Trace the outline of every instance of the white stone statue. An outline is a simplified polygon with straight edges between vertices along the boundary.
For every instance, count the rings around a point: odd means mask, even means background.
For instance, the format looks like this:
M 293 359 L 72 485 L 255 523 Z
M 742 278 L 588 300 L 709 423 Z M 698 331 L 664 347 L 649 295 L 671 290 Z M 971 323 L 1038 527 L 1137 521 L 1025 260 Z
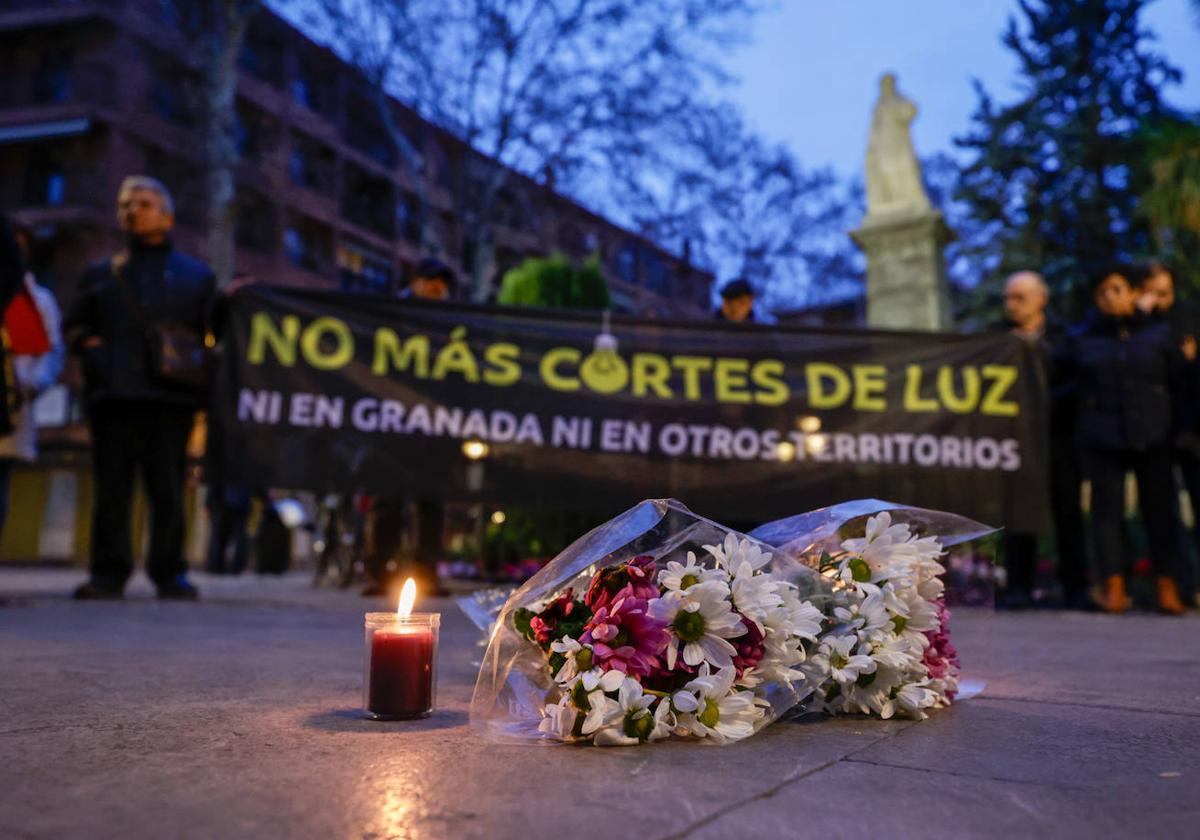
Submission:
M 866 158 L 866 169 L 868 218 L 883 215 L 912 214 L 931 211 L 932 206 L 923 184 L 919 167 L 908 128 L 918 112 L 915 104 L 898 93 L 894 73 L 882 76 L 880 87 L 880 96 L 874 110 Z

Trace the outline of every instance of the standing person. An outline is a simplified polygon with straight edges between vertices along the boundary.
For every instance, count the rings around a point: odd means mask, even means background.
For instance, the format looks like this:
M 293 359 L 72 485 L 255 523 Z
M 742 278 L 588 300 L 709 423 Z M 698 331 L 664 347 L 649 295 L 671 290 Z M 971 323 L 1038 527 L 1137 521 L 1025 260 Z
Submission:
M 1197 362 L 1197 339 L 1200 334 L 1200 307 L 1193 303 L 1179 303 L 1176 297 L 1174 273 L 1168 265 L 1158 262 L 1149 262 L 1139 267 L 1135 281 L 1138 296 L 1138 309 L 1166 318 L 1174 346 L 1178 348 L 1184 360 L 1183 407 L 1175 413 L 1181 424 L 1177 438 L 1176 456 L 1184 486 L 1191 502 L 1194 520 L 1200 520 L 1200 366 Z M 1196 604 L 1196 570 L 1192 559 L 1183 552 L 1177 568 L 1177 580 L 1181 593 L 1181 601 L 1190 607 Z M 1192 536 L 1196 552 L 1200 556 L 1200 523 L 1193 521 Z
M 4 310 L 4 326 L 9 343 L 12 384 L 19 399 L 11 418 L 13 429 L 11 433 L 0 437 L 0 536 L 7 516 L 9 485 L 13 466 L 19 462 L 33 463 L 37 456 L 36 428 L 33 415 L 33 400 L 56 382 L 63 369 L 65 357 L 65 346 L 62 339 L 61 314 L 53 293 L 37 283 L 32 271 L 24 272 L 23 285 Z M 16 237 L 27 266 L 31 240 L 30 231 L 18 228 Z
M 151 507 L 151 534 L 147 571 L 161 599 L 195 600 L 198 591 L 188 582 L 183 554 L 186 448 L 194 417 L 203 397 L 203 344 L 215 283 L 211 270 L 202 263 L 175 250 L 170 237 L 175 221 L 173 200 L 163 184 L 146 176 L 131 176 L 122 183 L 118 197 L 118 221 L 127 238 L 126 250 L 87 269 L 65 323 L 68 346 L 82 356 L 92 447 L 95 493 L 89 581 L 75 591 L 76 599 L 119 599 L 132 570 L 130 515 L 136 474 L 141 475 Z
M 371 518 L 371 550 L 365 566 L 370 578 L 363 595 L 385 595 L 393 577 L 410 575 L 416 579 L 422 592 L 432 595 L 447 594 L 439 579 L 437 565 L 443 554 L 445 507 L 440 499 L 418 498 L 415 503 L 416 559 L 411 565 L 401 563 L 397 560 L 405 527 L 407 506 L 404 496 L 379 496 L 374 499 Z M 445 303 L 452 299 L 456 285 L 456 275 L 448 265 L 434 258 L 425 258 L 417 264 L 408 288 L 401 293 L 401 298 Z
M 1039 355 L 1040 371 L 1047 397 L 1047 419 L 1050 505 L 1053 517 L 1058 576 L 1062 592 L 1063 606 L 1070 609 L 1091 609 L 1086 561 L 1082 538 L 1083 518 L 1080 500 L 1082 470 L 1075 440 L 1075 406 L 1073 385 L 1065 374 L 1067 368 L 1063 358 L 1067 338 L 1066 331 L 1046 315 L 1050 291 L 1041 275 L 1032 271 L 1021 271 L 1010 276 L 1005 283 L 1006 330 L 1035 347 Z M 1017 609 L 1032 607 L 1037 534 L 1005 531 L 1005 548 L 1008 583 L 1002 607 Z
M 715 313 L 715 317 L 719 320 L 737 323 L 751 322 L 755 321 L 754 310 L 755 293 L 750 283 L 741 277 L 726 284 L 721 290 L 722 303 Z
M 1118 614 L 1127 608 L 1124 553 L 1125 477 L 1130 470 L 1136 474 L 1139 505 L 1156 577 L 1157 602 L 1161 611 L 1174 615 L 1184 612 L 1174 578 L 1177 557 L 1178 510 L 1172 470 L 1174 458 L 1172 443 L 1182 364 L 1164 321 L 1137 311 L 1135 291 L 1127 268 L 1115 267 L 1098 276 L 1094 289 L 1095 310 L 1074 337 L 1072 358 L 1078 392 L 1078 426 L 1085 471 L 1091 482 L 1091 532 L 1103 585 L 1103 609 Z

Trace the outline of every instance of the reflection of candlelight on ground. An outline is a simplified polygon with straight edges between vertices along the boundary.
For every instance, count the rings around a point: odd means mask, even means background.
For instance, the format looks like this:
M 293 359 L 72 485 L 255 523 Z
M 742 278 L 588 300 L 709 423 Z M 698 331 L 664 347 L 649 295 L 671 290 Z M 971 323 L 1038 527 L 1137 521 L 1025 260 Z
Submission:
M 410 578 L 404 585 L 397 613 L 368 613 L 366 617 L 366 641 L 364 679 L 364 704 L 366 716 L 377 719 L 401 719 L 423 717 L 432 712 L 436 679 L 435 664 L 440 614 L 412 613 L 416 595 L 415 582 Z

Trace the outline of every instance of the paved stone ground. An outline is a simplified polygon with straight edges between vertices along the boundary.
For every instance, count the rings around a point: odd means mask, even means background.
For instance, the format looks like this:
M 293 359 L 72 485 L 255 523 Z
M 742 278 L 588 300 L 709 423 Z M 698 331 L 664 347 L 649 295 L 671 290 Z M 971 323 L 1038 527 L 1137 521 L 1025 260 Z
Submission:
M 557 747 L 497 747 L 477 738 L 467 723 L 467 706 L 474 679 L 475 632 L 451 603 L 429 601 L 420 607 L 443 612 L 438 712 L 414 723 L 375 723 L 360 718 L 362 612 L 378 605 L 349 593 L 312 590 L 302 577 L 208 581 L 200 604 L 158 604 L 142 582 L 124 603 L 73 603 L 64 596 L 79 573 L 0 571 L 0 837 L 113 837 L 610 838 L 817 836 L 824 838 L 1006 836 L 1083 837 L 1200 837 L 1200 619 L 1044 613 L 988 616 L 961 611 L 953 624 L 971 676 L 988 681 L 984 693 L 920 723 L 815 718 L 777 724 L 751 740 L 726 748 L 679 743 L 627 750 Z

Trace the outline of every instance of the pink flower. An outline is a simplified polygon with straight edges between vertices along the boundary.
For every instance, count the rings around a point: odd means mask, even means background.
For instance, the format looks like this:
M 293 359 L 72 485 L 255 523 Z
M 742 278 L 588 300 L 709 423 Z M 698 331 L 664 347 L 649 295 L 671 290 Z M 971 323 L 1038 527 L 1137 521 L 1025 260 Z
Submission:
M 756 624 L 743 616 L 741 621 L 746 628 L 746 634 L 730 640 L 738 651 L 733 657 L 733 663 L 739 677 L 746 671 L 757 666 L 765 654 L 765 650 L 763 645 L 764 635 Z
M 553 601 L 539 614 L 530 620 L 530 627 L 534 634 L 535 640 L 539 645 L 547 646 L 557 638 L 556 633 L 559 623 L 569 618 L 575 610 L 575 603 L 572 589 L 568 588 L 565 592 Z
M 634 597 L 650 600 L 658 597 L 660 593 L 655 581 L 656 569 L 653 556 L 641 555 L 621 565 L 601 570 L 593 578 L 583 600 L 594 613 L 611 603 L 620 592 L 629 586 Z
M 580 641 L 585 644 L 591 644 L 597 665 L 605 670 L 618 670 L 625 673 L 646 676 L 660 667 L 659 657 L 671 639 L 665 624 L 646 615 L 647 599 L 636 597 L 632 584 L 628 584 L 612 597 L 611 602 L 596 610 Z
M 922 659 L 931 679 L 944 679 L 949 673 L 957 674 L 960 668 L 959 654 L 951 641 L 948 623 L 950 614 L 943 598 L 936 601 L 939 623 L 937 631 L 925 631 L 925 636 L 930 641 Z M 952 700 L 956 692 L 948 691 L 947 696 Z

